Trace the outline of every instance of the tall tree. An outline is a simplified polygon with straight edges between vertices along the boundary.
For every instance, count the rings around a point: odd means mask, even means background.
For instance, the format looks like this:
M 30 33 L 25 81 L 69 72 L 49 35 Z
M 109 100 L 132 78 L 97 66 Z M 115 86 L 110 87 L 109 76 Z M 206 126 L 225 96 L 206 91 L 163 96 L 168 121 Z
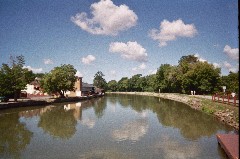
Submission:
M 140 91 L 142 89 L 140 85 L 138 85 L 137 81 L 139 80 L 142 75 L 141 74 L 137 74 L 133 76 L 129 79 L 129 84 L 128 82 L 130 91 Z
M 112 80 L 108 82 L 107 85 L 109 91 L 113 91 L 113 92 L 117 91 L 117 85 L 118 87 L 117 82 L 116 80 Z
M 154 75 L 149 75 L 145 77 L 146 81 L 146 86 L 144 88 L 145 91 L 150 92 L 158 91 L 158 85 L 156 81 L 156 74 L 152 74 Z
M 221 86 L 226 86 L 226 91 L 230 93 L 230 92 L 234 92 L 238 94 L 239 94 L 239 70 L 237 73 L 229 72 L 230 73 L 226 76 L 222 76 L 221 79 Z
M 18 101 L 17 100 L 22 89 L 25 89 L 26 85 L 34 79 L 34 77 L 33 73 L 26 68 L 23 68 L 23 67 L 25 63 L 24 56 L 22 55 L 14 57 L 15 56 L 10 56 L 10 64 L 4 64 L 3 62 L 0 72 L 0 95 L 5 95 L 14 94 L 14 101 Z
M 170 92 L 170 88 L 168 79 L 168 75 L 171 68 L 171 65 L 169 64 L 162 64 L 158 70 L 157 69 L 156 78 L 156 82 L 158 83 L 158 87 L 161 91 L 162 92 Z
M 44 91 L 50 94 L 57 93 L 59 93 L 61 97 L 64 97 L 65 92 L 68 91 L 73 91 L 74 89 L 74 85 L 76 80 L 75 73 L 76 75 L 76 70 L 72 65 L 68 64 L 69 65 L 64 64 L 59 67 L 55 67 L 55 68 L 45 75 L 41 81 L 41 86 L 43 87 Z
M 219 90 L 220 78 L 220 68 L 215 68 L 213 65 L 206 62 L 197 62 L 193 67 L 193 68 L 186 73 L 183 77 L 183 87 L 186 92 L 191 92 L 189 91 L 194 90 L 198 93 L 209 94 Z
M 126 77 L 122 77 L 118 82 L 118 90 L 121 91 L 129 91 L 129 79 Z
M 98 71 L 95 75 L 93 81 L 93 85 L 97 87 L 102 89 L 106 89 L 107 87 L 107 83 L 105 79 L 102 77 L 105 76 L 101 71 Z

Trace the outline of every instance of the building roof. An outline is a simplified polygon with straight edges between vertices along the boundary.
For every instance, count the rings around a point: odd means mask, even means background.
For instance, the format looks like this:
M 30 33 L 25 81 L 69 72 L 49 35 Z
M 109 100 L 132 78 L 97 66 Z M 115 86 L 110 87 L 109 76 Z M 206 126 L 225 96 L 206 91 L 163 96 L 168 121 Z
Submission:
M 82 86 L 83 87 L 92 87 L 90 88 L 94 87 L 93 84 L 84 83 L 83 81 Z

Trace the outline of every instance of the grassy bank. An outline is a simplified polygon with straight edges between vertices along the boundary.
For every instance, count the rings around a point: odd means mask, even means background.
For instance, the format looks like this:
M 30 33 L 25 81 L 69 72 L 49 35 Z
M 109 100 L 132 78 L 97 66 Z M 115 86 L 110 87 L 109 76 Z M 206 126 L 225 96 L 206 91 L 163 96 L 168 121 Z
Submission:
M 112 94 L 110 93 L 117 94 L 129 94 L 136 95 L 153 96 L 172 100 L 184 103 L 190 106 L 191 108 L 196 109 L 205 113 L 212 115 L 217 118 L 222 122 L 232 127 L 236 130 L 239 131 L 239 107 L 237 106 L 229 105 L 221 103 L 214 102 L 210 99 L 200 98 L 202 97 L 197 96 L 193 96 L 184 94 L 172 93 L 162 93 L 142 92 L 107 92 L 107 94 Z

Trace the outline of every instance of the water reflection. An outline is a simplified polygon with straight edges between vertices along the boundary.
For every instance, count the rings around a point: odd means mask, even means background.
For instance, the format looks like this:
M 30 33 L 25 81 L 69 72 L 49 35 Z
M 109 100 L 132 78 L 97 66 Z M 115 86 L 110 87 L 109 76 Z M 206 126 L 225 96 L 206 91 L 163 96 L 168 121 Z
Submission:
M 103 98 L 99 98 L 95 100 L 91 100 L 94 101 L 93 104 L 94 108 L 93 106 L 96 116 L 98 117 L 96 118 L 101 118 L 104 114 L 104 110 L 106 109 L 107 105 L 107 100 L 102 97 Z
M 229 130 L 209 116 L 194 110 L 183 104 L 167 100 L 151 97 L 123 95 L 115 95 L 74 103 L 64 103 L 56 104 L 45 107 L 36 107 L 13 109 L 0 112 L 0 158 L 40 158 L 209 158 L 220 158 L 224 155 L 217 145 L 215 134 L 221 132 L 227 133 Z
M 133 154 L 128 154 L 120 152 L 116 150 L 107 150 L 103 149 L 105 150 L 95 150 L 88 152 L 85 153 L 80 155 L 79 158 L 82 159 L 135 159 L 137 158 L 132 155 Z
M 148 128 L 148 124 L 146 119 L 137 119 L 137 120 L 125 123 L 119 128 L 121 129 L 117 129 L 112 132 L 112 136 L 116 141 L 120 141 L 127 140 L 137 141 L 147 133 Z
M 18 158 L 20 154 L 21 151 L 26 148 L 26 147 L 30 142 L 33 135 L 33 133 L 29 131 L 26 127 L 24 123 L 22 123 L 19 121 L 19 117 L 17 113 L 13 113 L 9 114 L 1 114 L 0 117 L 0 159 L 2 155 L 3 158 L 8 158 L 11 156 L 15 158 Z
M 222 126 L 218 121 L 213 119 L 213 117 L 192 109 L 184 104 L 168 100 L 151 97 L 145 97 L 133 95 L 114 95 L 112 96 L 117 97 L 118 101 L 121 105 L 124 104 L 124 107 L 130 107 L 134 110 L 138 112 L 142 112 L 147 109 L 152 110 L 152 112 L 156 113 L 159 123 L 165 126 L 171 127 L 178 128 L 183 136 L 188 139 L 193 140 L 199 139 L 204 136 L 210 136 L 215 134 Z
M 177 159 L 195 158 L 201 158 L 201 149 L 198 144 L 199 143 L 194 142 L 190 143 L 178 143 L 180 142 L 169 135 L 162 135 L 161 138 L 161 140 L 156 142 L 156 143 L 154 146 L 155 152 L 158 153 L 162 154 L 163 157 L 162 158 L 170 159 L 174 159 L 179 158 Z
M 192 140 L 196 140 L 203 136 L 210 136 L 214 134 L 219 130 L 222 125 L 217 121 L 213 119 L 214 118 L 210 116 L 193 109 L 192 109 L 185 105 L 177 102 L 166 100 L 162 100 L 160 104 L 161 106 L 155 109 L 160 123 L 166 126 L 174 127 L 179 129 L 181 133 L 184 137 Z
M 29 118 L 31 118 L 35 116 L 39 116 L 40 118 L 38 125 L 38 127 L 42 128 L 44 131 L 54 137 L 56 137 L 64 139 L 69 139 L 75 134 L 76 130 L 77 121 L 79 120 L 82 125 L 86 125 L 89 128 L 93 128 L 96 122 L 94 118 L 92 117 L 88 117 L 87 115 L 84 119 L 82 116 L 83 109 L 86 109 L 90 107 L 93 107 L 95 114 L 98 118 L 100 118 L 104 115 L 104 111 L 106 108 L 106 100 L 103 99 L 105 98 L 100 98 L 96 99 L 93 99 L 76 103 L 72 103 L 60 104 L 52 105 L 37 109 L 22 111 L 18 113 L 20 117 Z
M 64 139 L 68 139 L 72 137 L 76 131 L 76 127 L 77 121 L 73 114 L 74 114 L 74 110 L 70 110 L 66 111 L 60 107 L 56 107 L 53 109 L 49 110 L 45 112 L 40 116 L 40 120 L 38 124 L 38 127 L 40 127 L 46 132 L 55 137 L 58 137 Z

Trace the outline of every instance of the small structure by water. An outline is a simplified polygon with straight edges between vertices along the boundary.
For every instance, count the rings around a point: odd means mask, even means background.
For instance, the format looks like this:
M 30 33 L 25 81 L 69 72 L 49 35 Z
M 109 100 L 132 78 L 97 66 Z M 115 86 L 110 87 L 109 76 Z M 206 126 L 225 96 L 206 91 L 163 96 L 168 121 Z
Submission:
M 216 134 L 218 142 L 224 150 L 229 158 L 232 159 L 239 159 L 239 135 L 233 134 Z

